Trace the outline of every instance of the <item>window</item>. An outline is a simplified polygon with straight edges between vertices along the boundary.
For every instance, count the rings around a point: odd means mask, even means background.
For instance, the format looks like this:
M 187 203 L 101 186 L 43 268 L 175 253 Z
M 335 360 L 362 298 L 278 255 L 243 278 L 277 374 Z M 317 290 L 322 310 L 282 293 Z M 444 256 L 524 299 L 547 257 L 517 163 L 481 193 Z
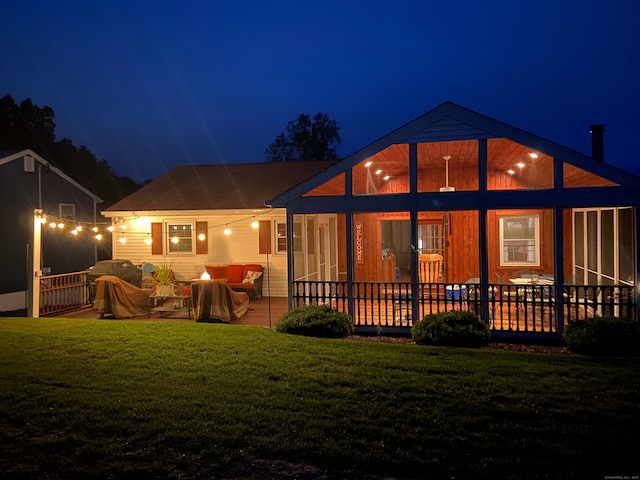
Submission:
M 193 224 L 167 224 L 167 246 L 168 253 L 193 253 Z
M 276 246 L 276 253 L 287 253 L 286 230 L 286 222 L 275 222 Z
M 60 205 L 59 203 L 59 216 L 61 219 L 68 220 L 72 220 L 72 221 L 76 219 L 75 212 L 75 204 L 65 204 L 61 203 Z
M 34 172 L 35 170 L 35 164 L 34 159 L 31 155 L 27 155 L 23 157 L 24 159 L 24 171 L 27 172 Z
M 538 215 L 523 215 L 521 216 L 504 216 L 500 217 L 500 265 L 505 266 L 539 266 L 539 219 Z
M 285 222 L 280 222 L 276 221 L 275 224 L 276 249 L 275 253 L 287 253 L 287 248 L 286 235 L 287 231 Z M 294 222 L 293 243 L 295 252 L 302 252 L 303 241 L 302 234 L 302 223 L 298 222 Z

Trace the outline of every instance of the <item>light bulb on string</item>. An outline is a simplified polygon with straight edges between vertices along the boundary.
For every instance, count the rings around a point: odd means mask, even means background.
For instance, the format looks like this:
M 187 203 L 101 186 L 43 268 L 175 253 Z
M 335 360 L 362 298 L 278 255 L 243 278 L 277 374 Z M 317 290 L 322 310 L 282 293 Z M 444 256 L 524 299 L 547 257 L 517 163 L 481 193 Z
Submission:
M 231 231 L 231 230 L 228 225 L 227 223 L 226 225 L 226 229 L 225 227 L 224 233 L 226 236 L 230 236 L 232 232 Z
M 123 231 L 122 234 L 122 235 L 120 239 L 119 240 L 120 243 L 124 244 L 128 241 L 127 240 L 125 236 Z
M 254 215 L 253 220 L 253 221 L 251 225 L 253 229 L 258 229 L 259 225 L 259 224 L 256 220 Z
M 149 233 L 148 232 L 147 237 L 145 240 L 145 242 L 147 245 L 151 245 L 152 244 L 152 240 Z

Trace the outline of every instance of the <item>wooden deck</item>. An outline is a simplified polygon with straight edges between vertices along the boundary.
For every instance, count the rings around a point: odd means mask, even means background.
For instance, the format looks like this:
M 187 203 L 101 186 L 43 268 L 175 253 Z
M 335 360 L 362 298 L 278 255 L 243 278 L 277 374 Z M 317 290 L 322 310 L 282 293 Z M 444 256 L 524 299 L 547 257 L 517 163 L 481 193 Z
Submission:
M 265 328 L 274 327 L 280 317 L 288 310 L 287 305 L 287 299 L 283 297 L 262 297 L 264 298 L 250 301 L 248 312 L 239 320 L 230 322 L 231 325 L 245 325 L 267 327 Z M 156 321 L 194 321 L 193 311 L 189 320 L 185 311 L 181 311 L 176 313 L 168 312 L 162 312 L 161 316 L 156 314 L 150 318 L 146 315 L 121 319 L 125 320 Z M 91 307 L 87 307 L 79 310 L 71 311 L 59 314 L 54 317 L 58 318 L 88 318 L 101 319 L 99 313 Z M 108 316 L 102 320 L 119 320 Z

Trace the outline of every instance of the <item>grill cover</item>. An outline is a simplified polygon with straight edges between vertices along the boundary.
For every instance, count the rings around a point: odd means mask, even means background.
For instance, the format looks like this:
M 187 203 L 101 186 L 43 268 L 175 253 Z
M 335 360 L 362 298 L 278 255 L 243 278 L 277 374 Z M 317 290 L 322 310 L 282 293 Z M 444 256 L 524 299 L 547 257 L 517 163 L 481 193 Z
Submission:
M 142 281 L 142 270 L 138 268 L 129 260 L 116 260 L 106 260 L 97 262 L 87 275 L 87 281 L 89 285 L 89 292 L 91 301 L 95 300 L 95 280 L 100 277 L 105 275 L 109 275 L 117 277 L 141 289 Z

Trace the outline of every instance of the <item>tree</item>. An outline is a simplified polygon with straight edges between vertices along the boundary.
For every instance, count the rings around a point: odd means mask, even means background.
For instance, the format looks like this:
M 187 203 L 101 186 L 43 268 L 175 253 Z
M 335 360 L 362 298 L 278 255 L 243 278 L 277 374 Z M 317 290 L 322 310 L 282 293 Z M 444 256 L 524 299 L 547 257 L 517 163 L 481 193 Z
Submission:
M 318 112 L 312 120 L 308 114 L 300 114 L 296 119 L 289 122 L 286 127 L 286 134 L 283 132 L 278 135 L 274 141 L 265 151 L 267 161 L 275 162 L 305 160 L 330 160 L 339 158 L 336 149 L 341 145 L 340 129 L 335 120 L 331 119 L 327 114 Z

